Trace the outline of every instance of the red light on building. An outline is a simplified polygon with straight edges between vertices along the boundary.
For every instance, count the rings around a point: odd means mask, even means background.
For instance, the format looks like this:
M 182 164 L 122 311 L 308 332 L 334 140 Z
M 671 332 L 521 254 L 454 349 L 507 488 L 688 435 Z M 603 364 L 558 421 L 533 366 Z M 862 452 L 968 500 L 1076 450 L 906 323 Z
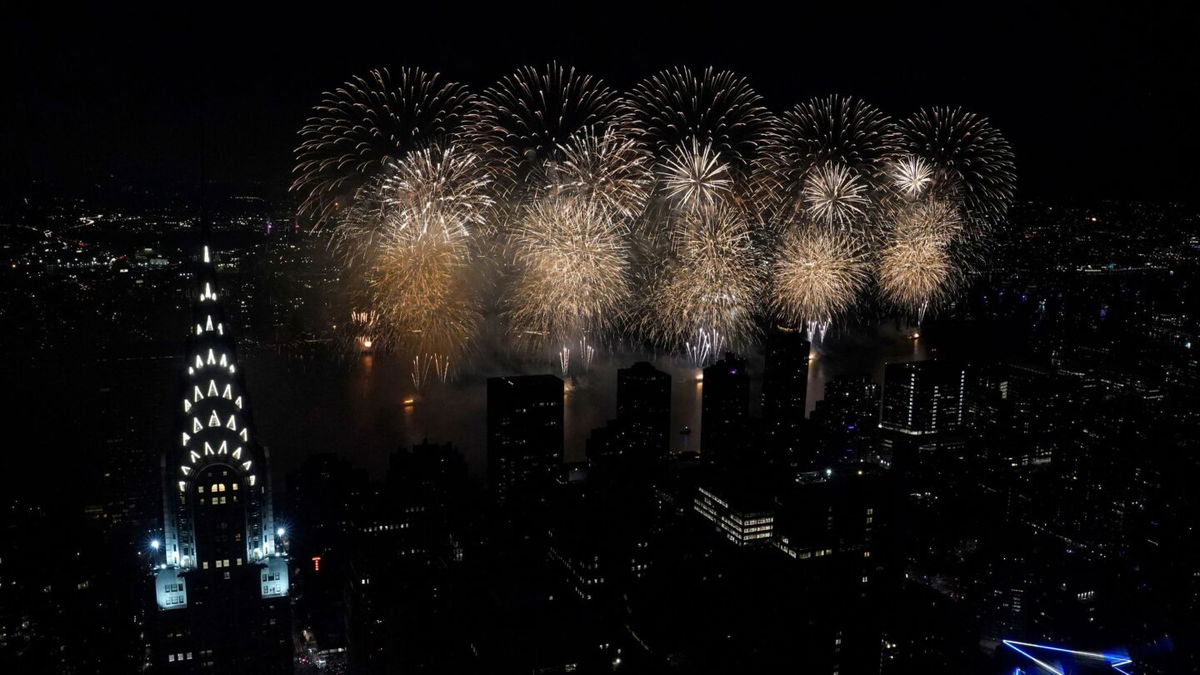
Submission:
M 320 567 L 321 557 L 319 556 L 313 556 L 311 559 L 313 566 L 313 571 L 315 572 L 319 571 Z

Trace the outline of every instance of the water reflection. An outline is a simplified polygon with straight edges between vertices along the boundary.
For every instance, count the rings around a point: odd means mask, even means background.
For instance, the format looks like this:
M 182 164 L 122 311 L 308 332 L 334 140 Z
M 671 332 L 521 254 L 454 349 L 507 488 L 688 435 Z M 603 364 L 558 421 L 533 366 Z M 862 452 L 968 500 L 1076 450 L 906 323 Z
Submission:
M 388 454 L 398 447 L 426 439 L 453 443 L 463 451 L 473 476 L 481 477 L 486 469 L 485 434 L 486 376 L 520 372 L 513 364 L 497 365 L 493 371 L 461 376 L 446 384 L 434 382 L 415 392 L 407 362 L 384 354 L 363 354 L 347 361 L 329 358 L 298 358 L 263 352 L 243 357 L 260 437 L 272 448 L 272 458 L 283 472 L 295 467 L 309 454 L 335 450 L 380 478 L 385 474 Z M 565 444 L 567 461 L 583 460 L 587 434 L 615 415 L 616 369 L 646 359 L 672 376 L 672 445 L 677 449 L 701 447 L 700 405 L 703 387 L 695 368 L 675 359 L 627 352 L 598 356 L 588 373 L 570 380 L 565 409 Z M 841 373 L 869 373 L 881 380 L 884 362 L 928 358 L 926 339 L 912 340 L 908 330 L 888 324 L 871 331 L 828 335 L 814 348 L 808 384 L 809 411 L 823 394 L 825 382 Z M 762 374 L 762 354 L 750 356 L 751 373 Z M 752 383 L 752 412 L 757 413 L 759 381 Z M 555 372 L 548 362 L 542 369 L 526 368 L 524 372 Z M 677 433 L 688 426 L 691 435 Z

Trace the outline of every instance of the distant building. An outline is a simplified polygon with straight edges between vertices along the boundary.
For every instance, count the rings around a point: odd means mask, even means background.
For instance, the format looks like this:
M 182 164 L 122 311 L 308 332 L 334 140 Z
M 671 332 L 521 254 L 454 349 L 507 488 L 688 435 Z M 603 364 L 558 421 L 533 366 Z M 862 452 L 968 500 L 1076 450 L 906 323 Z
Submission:
M 283 673 L 292 671 L 288 560 L 276 546 L 278 538 L 273 514 L 268 453 L 253 436 L 248 401 L 228 321 L 223 312 L 209 249 L 205 246 L 196 277 L 193 300 L 193 320 L 189 327 L 183 392 L 179 406 L 179 433 L 162 461 L 165 505 L 161 563 L 153 576 L 157 609 L 153 618 L 152 669 L 156 672 L 244 672 Z
M 505 501 L 516 491 L 550 482 L 563 461 L 563 404 L 564 382 L 553 374 L 489 378 L 487 386 L 487 444 L 490 478 L 498 500 Z
M 635 444 L 649 453 L 659 457 L 669 452 L 671 389 L 671 377 L 646 362 L 637 362 L 631 367 L 618 370 L 617 385 L 617 420 L 628 432 Z
M 776 331 L 767 341 L 762 390 L 762 411 L 765 430 L 772 445 L 778 449 L 794 451 L 799 448 L 801 430 L 804 424 L 807 396 L 809 358 L 811 345 L 800 331 Z
M 822 399 L 815 404 L 812 419 L 815 425 L 824 432 L 853 432 L 878 426 L 880 406 L 880 385 L 867 376 L 838 376 L 826 382 Z
M 707 484 L 700 486 L 694 501 L 694 510 L 710 522 L 731 542 L 740 547 L 770 544 L 774 533 L 775 505 L 763 492 L 750 486 L 723 484 Z
M 816 432 L 819 448 L 817 455 L 818 467 L 848 461 L 870 461 L 873 455 L 875 438 L 878 432 L 880 408 L 880 385 L 867 376 L 854 376 L 842 375 L 826 382 L 822 399 L 816 402 L 810 418 L 811 425 Z
M 749 391 L 750 379 L 746 366 L 746 361 L 729 352 L 723 358 L 703 370 L 702 411 L 702 453 L 718 457 L 733 455 L 745 442 L 749 409 Z
M 891 363 L 886 366 L 881 408 L 880 427 L 885 430 L 915 436 L 957 432 L 965 428 L 967 408 L 965 398 L 967 386 L 967 369 L 964 365 L 939 360 Z

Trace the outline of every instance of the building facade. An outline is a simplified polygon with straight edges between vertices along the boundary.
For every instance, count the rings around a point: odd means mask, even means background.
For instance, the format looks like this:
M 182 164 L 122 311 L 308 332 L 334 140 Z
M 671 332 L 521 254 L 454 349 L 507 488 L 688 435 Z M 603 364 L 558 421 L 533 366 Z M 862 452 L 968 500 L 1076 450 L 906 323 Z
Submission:
M 563 408 L 564 382 L 553 374 L 489 378 L 487 385 L 487 446 L 490 478 L 496 498 L 504 503 L 516 492 L 548 483 L 563 464 Z
M 249 413 L 248 400 L 229 324 L 223 312 L 212 255 L 206 245 L 197 268 L 181 398 L 177 400 L 178 432 L 162 460 L 164 519 L 159 563 L 154 575 L 156 610 L 153 617 L 152 668 L 155 672 L 291 672 L 289 561 L 277 547 L 278 536 L 273 512 L 267 449 L 256 442 Z

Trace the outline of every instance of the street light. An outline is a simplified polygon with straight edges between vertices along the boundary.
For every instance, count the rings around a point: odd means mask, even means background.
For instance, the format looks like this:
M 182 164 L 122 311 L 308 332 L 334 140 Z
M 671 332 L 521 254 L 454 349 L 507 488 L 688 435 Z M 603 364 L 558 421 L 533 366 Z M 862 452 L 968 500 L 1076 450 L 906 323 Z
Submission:
M 279 537 L 283 537 L 286 533 L 286 529 L 282 527 L 278 527 L 276 531 L 276 535 Z
M 158 551 L 160 547 L 160 541 L 157 539 L 153 539 L 150 543 L 151 548 L 155 551 Z

